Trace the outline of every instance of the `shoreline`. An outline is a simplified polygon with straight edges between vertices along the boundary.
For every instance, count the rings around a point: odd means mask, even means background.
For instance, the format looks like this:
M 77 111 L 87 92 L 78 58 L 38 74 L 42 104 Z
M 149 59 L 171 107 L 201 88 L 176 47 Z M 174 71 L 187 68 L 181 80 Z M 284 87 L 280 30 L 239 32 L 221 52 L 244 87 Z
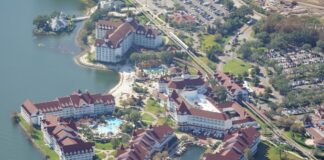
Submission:
M 115 66 L 111 66 L 100 63 L 93 63 L 88 61 L 87 57 L 87 53 L 91 50 L 89 45 L 84 45 L 81 41 L 81 32 L 84 27 L 85 23 L 84 21 L 83 23 L 77 31 L 76 35 L 74 39 L 77 46 L 80 47 L 81 51 L 80 53 L 73 57 L 74 62 L 81 67 L 97 70 L 112 71 L 114 71 L 118 73 L 119 79 L 118 83 L 112 88 L 107 90 L 106 93 L 111 94 L 112 94 L 116 93 L 121 86 L 126 82 L 126 76 L 122 68 L 129 67 L 129 65 L 122 65 L 121 67 Z M 93 7 L 89 9 L 86 14 L 87 15 L 91 14 L 92 11 L 93 13 L 94 7 Z

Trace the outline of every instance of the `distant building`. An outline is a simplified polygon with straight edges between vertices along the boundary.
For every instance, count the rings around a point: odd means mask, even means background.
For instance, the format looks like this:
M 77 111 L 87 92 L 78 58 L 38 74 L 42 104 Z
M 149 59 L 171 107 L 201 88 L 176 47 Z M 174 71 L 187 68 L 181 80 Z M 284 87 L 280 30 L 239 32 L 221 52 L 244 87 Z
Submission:
M 64 17 L 62 12 L 60 12 L 60 14 L 51 19 L 50 24 L 50 28 L 51 26 L 52 31 L 57 32 L 61 30 L 66 28 L 68 26 L 68 22 L 65 17 Z
M 50 147 L 52 149 L 56 152 L 61 160 L 92 160 L 94 156 L 94 143 L 89 142 L 85 142 L 81 139 L 76 131 L 78 131 L 74 123 L 70 123 L 63 120 L 56 116 L 52 115 L 49 115 L 44 117 L 41 124 L 41 129 L 44 136 L 44 140 Z
M 163 150 L 172 148 L 176 143 L 177 139 L 173 129 L 171 128 L 166 124 L 158 126 L 151 126 L 147 129 L 138 129 L 133 132 L 131 141 L 129 143 L 128 147 L 121 146 L 117 151 L 116 158 L 116 160 L 150 160 L 155 153 L 163 151 Z
M 190 14 L 186 13 L 188 12 L 182 11 L 178 11 L 174 13 L 172 13 L 174 14 L 170 16 L 170 19 L 173 23 L 187 25 L 193 25 L 197 23 L 197 21 L 194 15 Z
M 246 160 L 246 157 L 244 157 L 244 153 L 246 149 L 250 149 L 250 150 L 254 155 L 257 151 L 257 147 L 260 142 L 260 134 L 255 128 L 251 127 L 247 127 L 241 129 L 234 133 L 229 134 L 225 136 L 224 141 L 219 151 L 215 153 L 208 153 L 204 154 L 204 156 L 203 160 Z
M 316 128 L 310 127 L 312 128 L 307 128 L 306 130 L 306 134 L 310 136 L 313 140 L 315 146 L 320 148 L 324 148 L 324 133 L 317 128 Z
M 162 32 L 149 26 L 139 24 L 137 21 L 130 18 L 128 18 L 124 21 L 119 21 L 119 22 L 99 20 L 96 24 L 96 44 L 95 42 L 96 50 L 96 60 L 99 61 L 111 63 L 117 63 L 123 60 L 126 52 L 134 45 L 152 49 L 154 49 L 162 45 Z
M 114 112 L 115 106 L 115 101 L 113 95 L 91 94 L 89 92 L 83 93 L 80 91 L 78 92 L 73 92 L 70 96 L 60 97 L 52 101 L 40 103 L 34 103 L 30 100 L 26 100 L 21 106 L 21 114 L 24 119 L 30 124 L 39 125 L 41 124 L 42 119 L 48 115 L 54 115 L 63 118 L 78 118 L 84 116 L 94 116 L 102 114 L 110 113 Z
M 114 4 L 114 0 L 103 0 L 99 2 L 100 8 L 101 9 L 108 9 L 113 8 Z

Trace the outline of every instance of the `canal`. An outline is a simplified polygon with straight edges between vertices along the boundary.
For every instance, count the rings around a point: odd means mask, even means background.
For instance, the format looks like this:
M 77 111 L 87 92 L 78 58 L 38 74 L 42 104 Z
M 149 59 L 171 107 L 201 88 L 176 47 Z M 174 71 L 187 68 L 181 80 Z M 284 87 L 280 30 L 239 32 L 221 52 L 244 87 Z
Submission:
M 204 148 L 196 146 L 189 146 L 187 147 L 187 151 L 186 151 L 178 158 L 176 159 L 179 160 L 198 160 L 200 159 L 202 155 L 205 150 Z
M 68 95 L 73 91 L 78 89 L 87 90 L 91 92 L 104 92 L 116 85 L 118 81 L 118 73 L 110 71 L 97 71 L 80 67 L 74 63 L 73 57 L 81 51 L 75 43 L 75 37 L 76 31 L 68 35 L 57 36 L 35 37 L 32 33 L 32 22 L 34 17 L 40 14 L 49 14 L 54 11 L 62 11 L 68 14 L 82 15 L 80 0 L 8 0 L 1 1 L 0 10 L 1 25 L 0 30 L 0 90 L 0 156 L 0 160 L 40 160 L 44 158 L 40 153 L 28 140 L 21 129 L 11 122 L 11 112 L 18 111 L 21 104 L 27 97 L 35 102 L 50 100 L 58 96 Z

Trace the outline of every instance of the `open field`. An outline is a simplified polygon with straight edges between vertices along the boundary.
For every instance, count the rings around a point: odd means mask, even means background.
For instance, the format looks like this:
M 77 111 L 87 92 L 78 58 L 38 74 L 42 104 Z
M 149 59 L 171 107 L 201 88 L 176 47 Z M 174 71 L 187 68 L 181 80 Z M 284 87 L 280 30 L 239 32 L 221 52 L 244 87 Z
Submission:
M 226 72 L 231 73 L 235 75 L 238 75 L 248 71 L 252 66 L 252 65 L 245 62 L 241 60 L 235 59 L 233 60 L 232 60 L 228 62 L 224 65 L 223 72 Z
M 204 35 L 202 36 L 202 40 L 200 50 L 204 52 L 205 52 L 210 48 L 214 47 L 214 46 L 218 48 L 221 48 L 221 45 L 215 41 L 216 39 L 219 35 L 213 34 L 215 35 L 208 34 L 210 35 Z
M 105 150 L 112 150 L 113 148 L 112 149 L 112 144 L 110 143 L 101 143 L 97 142 L 95 143 L 95 147 L 96 149 Z
M 142 120 L 150 124 L 155 120 L 154 117 L 153 117 L 150 115 L 146 113 L 145 112 L 142 116 Z

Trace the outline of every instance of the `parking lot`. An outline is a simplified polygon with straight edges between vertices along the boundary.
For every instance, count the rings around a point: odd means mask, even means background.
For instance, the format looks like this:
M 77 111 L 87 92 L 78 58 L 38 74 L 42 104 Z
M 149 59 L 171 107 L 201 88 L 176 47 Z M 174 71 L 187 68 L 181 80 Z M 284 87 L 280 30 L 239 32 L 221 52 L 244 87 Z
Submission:
M 213 20 L 222 20 L 222 17 L 228 15 L 229 13 L 226 9 L 222 4 L 219 4 L 214 1 L 194 0 L 174 0 L 178 3 L 185 8 L 188 12 L 189 13 L 194 14 L 197 18 L 199 22 L 199 23 L 206 24 L 210 25 L 211 24 L 215 21 Z

